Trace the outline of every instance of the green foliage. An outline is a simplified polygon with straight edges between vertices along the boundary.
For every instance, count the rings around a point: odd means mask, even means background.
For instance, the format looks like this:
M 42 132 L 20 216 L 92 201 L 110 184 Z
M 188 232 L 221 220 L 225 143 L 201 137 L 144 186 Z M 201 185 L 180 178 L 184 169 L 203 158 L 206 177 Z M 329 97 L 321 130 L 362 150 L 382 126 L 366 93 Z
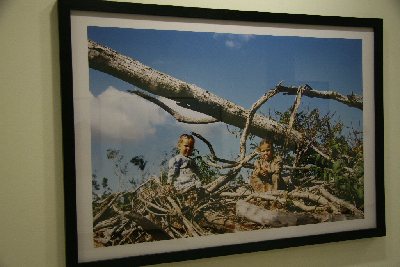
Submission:
M 94 172 L 92 175 L 92 198 L 94 202 L 105 198 L 110 195 L 112 191 L 108 183 L 108 178 L 104 177 L 102 178 L 101 183 L 102 184 L 99 183 L 97 175 Z
M 108 178 L 104 177 L 103 176 L 102 183 L 103 193 L 102 198 L 106 197 L 111 194 L 112 191 L 108 183 Z
M 103 177 L 102 182 L 102 190 L 100 187 L 96 174 L 92 174 L 92 190 L 94 194 L 101 198 L 108 195 L 114 191 L 123 191 L 128 190 L 134 188 L 144 180 L 145 180 L 146 173 L 144 171 L 146 167 L 147 162 L 142 155 L 133 156 L 130 160 L 126 160 L 124 155 L 121 154 L 120 150 L 114 149 L 107 149 L 106 155 L 107 159 L 111 162 L 113 167 L 114 177 Z M 110 178 L 118 181 L 118 188 L 112 189 L 109 183 Z M 139 175 L 137 175 L 137 170 L 139 170 Z M 100 195 L 98 191 L 103 191 Z
M 203 184 L 207 184 L 211 182 L 217 178 L 219 174 L 218 170 L 209 166 L 206 162 L 210 160 L 208 156 L 201 156 L 198 150 L 194 149 L 193 153 L 193 157 L 195 161 L 196 165 L 198 169 L 197 170 L 199 178 L 202 183 Z
M 99 185 L 97 180 L 97 176 L 96 174 L 92 174 L 92 186 L 93 192 L 100 190 L 100 185 Z
M 199 150 L 194 149 L 192 153 L 192 157 L 195 162 L 197 168 L 196 172 L 202 184 L 204 185 L 209 183 L 216 179 L 220 174 L 217 169 L 212 167 L 206 162 L 210 160 L 208 155 L 201 155 Z M 168 163 L 169 159 L 179 154 L 179 150 L 176 148 L 174 148 L 169 152 L 164 153 L 164 158 L 160 165 L 161 169 L 160 176 L 162 183 L 166 184 L 168 173 Z
M 96 174 L 92 174 L 92 197 L 94 201 L 95 201 L 99 199 L 99 195 L 97 191 L 101 190 L 100 189 L 100 186 L 97 180 L 97 176 Z
M 284 155 L 284 164 L 291 166 L 295 163 L 296 166 L 310 166 L 301 170 L 295 170 L 291 173 L 292 177 L 292 182 L 300 186 L 308 186 L 312 180 L 317 180 L 322 181 L 330 185 L 336 195 L 354 204 L 358 207 L 362 207 L 364 199 L 364 186 L 363 179 L 364 175 L 363 144 L 362 133 L 353 129 L 345 128 L 343 122 L 334 120 L 334 114 L 329 114 L 321 115 L 318 109 L 299 111 L 294 121 L 293 128 L 302 133 L 305 137 L 304 143 L 297 146 L 295 150 L 284 146 L 278 147 L 279 153 Z M 282 113 L 278 112 L 277 113 L 279 123 L 288 124 L 292 110 L 288 110 Z M 316 152 L 309 147 L 312 144 L 320 148 L 324 154 L 329 156 L 329 159 Z

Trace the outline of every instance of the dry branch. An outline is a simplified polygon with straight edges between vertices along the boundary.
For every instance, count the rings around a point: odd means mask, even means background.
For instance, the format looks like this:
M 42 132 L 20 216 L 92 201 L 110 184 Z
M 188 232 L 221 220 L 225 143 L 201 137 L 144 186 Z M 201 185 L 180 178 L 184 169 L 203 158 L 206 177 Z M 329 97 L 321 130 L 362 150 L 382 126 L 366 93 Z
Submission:
M 132 212 L 126 216 L 130 219 L 133 220 L 139 225 L 147 232 L 152 235 L 154 239 L 159 240 L 164 240 L 171 239 L 167 232 L 166 232 L 157 224 L 140 214 L 138 213 Z
M 240 106 L 234 103 L 219 97 L 216 95 L 193 84 L 189 84 L 145 65 L 136 60 L 120 54 L 118 52 L 89 40 L 88 45 L 89 51 L 88 55 L 89 61 L 89 66 L 94 69 L 107 73 L 123 80 L 153 94 L 165 97 L 174 101 L 182 107 L 196 111 L 212 117 L 213 118 L 198 121 L 183 116 L 170 109 L 168 112 L 180 120 L 192 123 L 207 123 L 214 122 L 215 120 L 244 129 L 243 139 L 250 133 L 262 138 L 269 137 L 273 142 L 278 143 L 285 142 L 291 144 L 301 143 L 304 139 L 303 135 L 299 132 L 264 116 L 255 113 L 256 110 L 270 98 L 275 95 L 282 92 L 292 95 L 294 88 L 279 84 L 267 93 L 255 103 L 251 109 L 247 110 Z M 335 92 L 328 91 L 316 91 L 306 86 L 302 93 L 307 96 L 333 99 L 351 106 L 357 107 L 362 106 L 362 100 L 360 97 L 353 95 L 347 97 Z M 318 153 L 329 160 L 330 157 L 315 145 L 310 146 Z M 241 158 L 245 154 L 242 147 Z M 160 104 L 159 102 L 151 100 L 154 104 Z M 166 105 L 161 105 L 164 109 Z
M 296 97 L 295 102 L 292 108 L 292 112 L 290 117 L 288 125 L 288 129 L 292 129 L 295 118 L 299 107 L 301 102 L 301 98 L 304 90 L 305 90 L 303 86 L 300 86 L 297 91 L 297 93 Z
M 229 191 L 223 191 L 217 194 L 212 194 L 194 199 L 197 191 L 179 192 L 168 186 L 163 186 L 156 178 L 141 184 L 140 189 L 129 192 L 111 194 L 104 203 L 103 207 L 113 208 L 99 217 L 98 221 L 94 228 L 94 241 L 96 246 L 107 246 L 137 243 L 186 237 L 201 236 L 276 227 L 281 227 L 330 221 L 345 220 L 349 218 L 358 218 L 362 217 L 362 212 L 349 203 L 334 196 L 321 186 L 314 186 L 308 190 L 304 189 L 291 191 L 279 190 L 261 193 L 253 192 L 248 184 L 237 188 L 233 192 L 231 187 L 226 187 Z M 114 200 L 121 195 L 130 196 L 132 200 L 132 205 L 124 205 Z M 337 206 L 343 207 L 343 209 L 335 208 Z M 96 200 L 97 204 L 102 200 Z
M 121 193 L 117 193 L 113 198 L 111 198 L 109 202 L 105 204 L 99 212 L 94 216 L 93 221 L 93 225 L 96 225 L 101 217 L 101 216 L 105 215 L 104 214 L 113 204 L 121 195 L 123 193 L 119 192 Z
M 274 192 L 272 191 L 259 193 L 261 192 L 252 192 L 248 191 L 243 193 L 241 192 L 224 192 L 220 194 L 222 197 L 241 198 L 246 197 L 246 200 L 255 199 L 259 199 L 271 201 L 278 202 L 283 205 L 285 205 L 287 201 L 286 196 L 284 196 L 288 193 L 284 191 L 278 191 Z
M 250 132 L 250 127 L 252 123 L 254 117 L 258 109 L 266 102 L 271 98 L 280 92 L 279 91 L 278 89 L 279 85 L 277 87 L 264 94 L 262 97 L 253 104 L 249 111 L 247 111 L 245 127 L 244 126 L 243 131 L 240 140 L 240 160 L 243 160 L 246 154 L 246 142 L 248 138 L 248 136 Z M 289 128 L 287 132 L 290 132 Z
M 236 228 L 236 223 L 224 214 L 206 211 L 205 213 L 204 211 L 204 216 L 207 222 L 208 223 L 219 229 L 223 229 L 226 232 L 234 232 Z
M 175 101 L 181 106 L 207 115 L 217 119 L 222 122 L 244 129 L 247 118 L 247 110 L 236 104 L 221 98 L 214 94 L 195 85 L 184 82 L 159 71 L 153 69 L 129 57 L 122 55 L 111 49 L 89 40 L 88 46 L 89 50 L 89 67 L 107 73 L 123 80 L 153 94 L 165 97 Z M 277 142 L 282 142 L 281 139 L 286 137 L 294 142 L 300 142 L 303 136 L 298 132 L 292 129 L 288 134 L 285 126 L 259 114 L 255 114 L 249 130 L 252 134 L 262 137 L 269 136 L 274 136 L 278 137 Z M 277 91 L 284 87 L 279 86 Z
M 215 180 L 205 186 L 208 192 L 213 193 L 214 193 L 223 186 L 233 179 L 239 173 L 240 169 L 256 156 L 259 152 L 255 151 L 254 152 L 248 155 L 243 159 L 235 166 L 230 169 L 227 174 L 223 175 L 222 175 Z
M 220 121 L 244 129 L 248 116 L 247 110 L 231 102 L 221 98 L 195 85 L 186 83 L 159 71 L 153 69 L 143 64 L 138 61 L 123 55 L 107 47 L 101 45 L 89 40 L 88 42 L 89 54 L 89 66 L 94 69 L 107 73 L 134 85 L 153 94 L 165 97 L 175 101 L 180 106 L 200 112 Z M 302 139 L 302 135 L 293 129 L 288 132 L 287 127 L 259 114 L 254 114 L 254 118 L 249 128 L 249 132 L 260 137 L 271 136 L 275 136 L 279 138 L 275 142 L 281 142 L 281 138 L 287 137 L 291 142 L 300 142 Z M 303 91 L 303 95 L 310 97 L 315 97 L 336 100 L 352 107 L 362 109 L 362 97 L 353 94 L 348 96 L 344 96 L 334 91 L 320 91 L 314 90 L 307 86 L 307 89 Z M 297 88 L 284 86 L 280 84 L 273 90 L 277 93 L 297 94 Z
M 362 217 L 364 216 L 363 212 L 358 209 L 353 205 L 343 200 L 338 198 L 330 193 L 325 189 L 323 188 L 321 188 L 319 189 L 322 195 L 331 201 L 341 206 L 346 208 L 351 211 L 352 211 L 355 216 L 363 218 Z
M 313 148 L 316 152 L 328 159 L 331 158 L 315 145 L 313 140 L 306 140 L 305 136 L 293 129 L 293 124 L 302 96 L 332 99 L 353 107 L 362 109 L 362 98 L 354 95 L 344 96 L 332 91 L 316 91 L 306 85 L 298 88 L 284 86 L 279 84 L 256 101 L 249 110 L 230 102 L 192 84 L 187 83 L 153 69 L 133 59 L 119 54 L 111 49 L 89 41 L 89 63 L 91 68 L 105 72 L 132 84 L 150 93 L 176 101 L 178 105 L 202 113 L 211 117 L 203 120 L 194 119 L 180 114 L 156 98 L 140 91 L 129 91 L 148 100 L 162 108 L 177 120 L 186 123 L 211 123 L 220 121 L 243 129 L 240 140 L 240 154 L 238 160 L 234 161 L 218 158 L 211 144 L 201 135 L 193 134 L 208 145 L 211 155 L 212 164 L 220 169 L 229 168 L 226 174 L 220 176 L 212 182 L 204 186 L 209 193 L 198 198 L 196 190 L 178 191 L 171 187 L 162 185 L 161 178 L 148 180 L 133 191 L 116 193 L 108 197 L 101 203 L 97 202 L 93 206 L 100 206 L 95 212 L 93 223 L 94 227 L 94 239 L 96 244 L 105 246 L 193 236 L 201 236 L 218 233 L 231 232 L 237 229 L 253 229 L 288 226 L 346 218 L 344 212 L 352 212 L 356 218 L 364 216 L 362 212 L 353 205 L 332 195 L 322 187 L 316 187 L 312 190 L 277 191 L 262 193 L 252 192 L 249 186 L 244 186 L 232 193 L 227 185 L 240 171 L 242 167 L 253 168 L 252 159 L 258 155 L 257 151 L 246 155 L 246 143 L 250 133 L 262 138 L 269 137 L 279 144 L 288 140 L 292 144 L 303 145 L 303 149 Z M 297 94 L 288 127 L 256 113 L 263 104 L 278 93 Z M 123 195 L 132 197 L 130 205 L 121 205 L 116 200 Z M 294 165 L 291 169 L 311 168 Z M 221 162 L 226 165 L 218 165 L 217 162 Z
M 176 119 L 177 121 L 190 124 L 206 124 L 218 122 L 218 120 L 214 118 L 209 118 L 197 119 L 186 116 L 185 116 L 174 110 L 167 105 L 161 101 L 143 92 L 136 90 L 128 90 L 129 93 L 138 95 L 139 96 L 157 105 L 162 108 Z
M 295 215 L 287 213 L 276 211 L 267 210 L 258 206 L 254 205 L 242 200 L 238 200 L 236 206 L 236 214 L 249 220 L 260 224 L 264 226 L 271 226 L 275 227 L 288 226 L 293 226 L 297 224 L 297 219 Z
M 321 207 L 307 205 L 300 201 L 296 200 L 295 200 L 291 202 L 293 203 L 293 204 L 300 209 L 304 211 L 311 212 L 319 211 L 323 211 L 325 209 Z
M 306 85 L 304 90 L 302 94 L 309 97 L 314 98 L 314 97 L 324 99 L 329 99 L 337 101 L 342 103 L 350 107 L 358 108 L 358 109 L 362 110 L 363 108 L 363 100 L 362 96 L 356 95 L 352 93 L 352 94 L 346 96 L 336 92 L 337 91 L 321 91 L 312 89 L 309 85 Z M 289 87 L 281 85 L 279 85 L 279 88 L 280 92 L 290 95 L 297 95 L 298 88 L 296 87 Z
M 214 149 L 211 143 L 205 138 L 201 135 L 197 133 L 193 132 L 191 132 L 192 135 L 198 138 L 206 144 L 210 152 L 212 162 L 208 162 L 209 165 L 216 168 L 222 169 L 227 168 L 231 168 L 237 166 L 239 163 L 235 161 L 224 159 L 216 156 L 215 150 Z M 244 165 L 247 168 L 254 168 L 253 164 L 248 163 Z M 219 162 L 227 164 L 225 165 L 220 165 L 215 162 Z

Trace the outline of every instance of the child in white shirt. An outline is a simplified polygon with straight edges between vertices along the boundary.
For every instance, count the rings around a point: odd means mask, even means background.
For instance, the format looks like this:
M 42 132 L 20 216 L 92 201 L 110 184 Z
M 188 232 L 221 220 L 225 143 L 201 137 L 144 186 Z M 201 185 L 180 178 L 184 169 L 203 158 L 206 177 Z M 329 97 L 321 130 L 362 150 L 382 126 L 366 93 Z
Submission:
M 190 158 L 194 148 L 195 141 L 193 136 L 186 134 L 182 134 L 179 138 L 177 146 L 179 154 L 169 160 L 169 164 L 168 178 L 167 182 L 173 185 L 176 189 L 180 191 L 184 191 L 192 187 L 196 187 L 197 188 L 201 187 L 201 183 L 198 177 L 197 172 L 197 166 L 192 158 Z

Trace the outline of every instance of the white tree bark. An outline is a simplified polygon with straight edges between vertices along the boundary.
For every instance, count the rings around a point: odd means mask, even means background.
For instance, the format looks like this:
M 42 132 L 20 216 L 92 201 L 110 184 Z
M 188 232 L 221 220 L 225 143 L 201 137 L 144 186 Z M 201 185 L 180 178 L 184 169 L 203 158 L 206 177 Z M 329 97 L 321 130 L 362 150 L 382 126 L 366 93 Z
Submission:
M 312 98 L 314 97 L 324 99 L 329 99 L 337 101 L 342 103 L 350 107 L 358 108 L 358 109 L 362 110 L 363 108 L 363 100 L 362 96 L 357 95 L 353 93 L 349 95 L 343 95 L 335 91 L 321 91 L 312 89 L 309 85 L 306 85 L 302 93 L 304 95 Z M 298 87 L 289 87 L 280 85 L 280 92 L 290 95 L 297 95 L 298 89 Z
M 252 204 L 242 200 L 238 200 L 236 204 L 236 215 L 242 217 L 259 224 L 266 226 L 280 227 L 283 226 L 293 226 L 297 224 L 297 219 L 295 215 L 288 213 L 272 210 L 267 210 L 258 206 Z
M 248 111 L 242 107 L 234 103 L 219 97 L 216 95 L 193 84 L 189 84 L 166 74 L 153 69 L 143 64 L 136 60 L 120 54 L 109 48 L 98 44 L 89 40 L 89 67 L 107 73 L 136 86 L 150 93 L 168 98 L 177 102 L 178 105 L 210 116 L 220 121 L 243 129 L 246 123 Z M 252 120 L 249 128 L 249 132 L 262 138 L 268 137 L 273 138 L 278 138 L 274 142 L 282 142 L 281 138 L 285 137 L 294 143 L 302 141 L 302 135 L 298 132 L 294 130 L 288 131 L 287 127 L 259 114 L 255 114 Z M 278 86 L 278 91 L 286 87 Z
M 266 93 L 248 110 L 234 103 L 219 97 L 216 95 L 193 84 L 189 84 L 185 82 L 153 69 L 143 64 L 138 61 L 118 53 L 118 52 L 89 40 L 88 43 L 88 50 L 89 66 L 94 69 L 107 73 L 136 86 L 150 93 L 168 98 L 177 102 L 178 105 L 202 113 L 213 118 L 200 121 L 194 121 L 173 111 L 167 107 L 160 105 L 168 112 L 180 121 L 192 123 L 208 123 L 219 121 L 244 129 L 243 139 L 247 138 L 248 133 L 251 133 L 262 138 L 268 138 L 276 143 L 297 144 L 304 141 L 303 135 L 290 127 L 281 124 L 264 116 L 255 113 L 256 110 L 271 97 L 279 93 L 292 94 L 297 94 L 298 88 L 294 87 L 287 87 L 280 84 Z M 345 96 L 333 91 L 317 91 L 306 85 L 302 91 L 302 95 L 310 97 L 315 97 L 335 100 L 343 103 L 349 106 L 362 109 L 362 97 L 353 94 Z M 330 159 L 322 150 L 313 144 L 311 144 L 311 148 L 324 157 Z M 245 157 L 244 143 L 241 139 L 241 159 Z M 155 99 L 152 103 L 160 104 Z M 141 93 L 131 91 L 139 95 Z

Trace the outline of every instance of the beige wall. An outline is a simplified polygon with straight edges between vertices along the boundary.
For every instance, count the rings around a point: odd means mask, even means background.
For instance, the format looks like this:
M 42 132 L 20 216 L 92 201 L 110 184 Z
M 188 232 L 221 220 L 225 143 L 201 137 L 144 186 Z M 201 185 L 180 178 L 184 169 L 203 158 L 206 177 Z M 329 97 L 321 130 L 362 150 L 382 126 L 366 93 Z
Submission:
M 37 267 L 65 266 L 64 241 L 63 202 L 60 105 L 57 14 L 54 0 L 0 0 L 0 153 L 0 267 L 22 266 Z M 302 247 L 176 263 L 176 266 L 267 266 L 274 264 L 278 266 L 400 266 L 400 185 L 400 165 L 398 159 L 400 125 L 398 116 L 400 109 L 400 36 L 398 28 L 400 24 L 400 1 L 396 0 L 342 0 L 338 1 L 326 0 L 274 0 L 154 0 L 142 2 L 148 3 L 276 12 L 365 17 L 379 17 L 384 19 L 384 92 L 385 114 L 385 165 L 387 237 Z

